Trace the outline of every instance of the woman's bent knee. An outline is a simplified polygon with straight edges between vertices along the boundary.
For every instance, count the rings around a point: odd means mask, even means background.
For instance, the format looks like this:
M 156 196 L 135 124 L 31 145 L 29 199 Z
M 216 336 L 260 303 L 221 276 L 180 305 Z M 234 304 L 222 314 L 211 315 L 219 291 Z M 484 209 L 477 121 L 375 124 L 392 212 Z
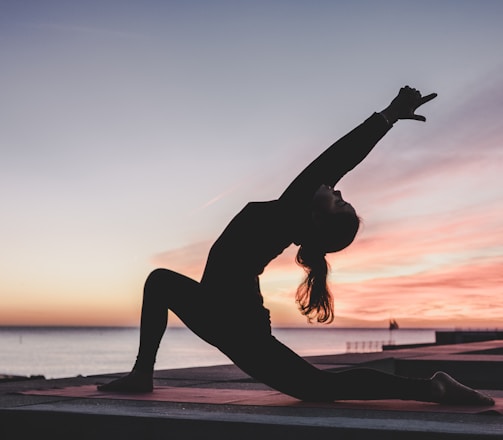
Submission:
M 170 271 L 166 269 L 160 268 L 156 268 L 158 269 L 153 270 L 148 276 L 146 280 L 146 284 L 155 284 L 159 283 L 162 279 L 165 279 Z
M 176 272 L 163 268 L 159 268 L 152 271 L 148 276 L 145 282 L 145 291 L 161 291 L 180 292 L 190 288 L 193 288 L 200 285 L 196 281 Z

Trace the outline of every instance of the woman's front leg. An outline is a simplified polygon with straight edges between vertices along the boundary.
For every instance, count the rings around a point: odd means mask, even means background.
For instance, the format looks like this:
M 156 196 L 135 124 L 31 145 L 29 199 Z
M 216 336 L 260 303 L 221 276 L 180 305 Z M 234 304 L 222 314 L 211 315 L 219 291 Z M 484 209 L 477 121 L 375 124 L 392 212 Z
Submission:
M 97 388 L 102 391 L 143 392 L 153 391 L 153 371 L 158 349 L 167 324 L 168 309 L 172 309 L 176 314 L 180 312 L 184 315 L 190 315 L 190 308 L 197 307 L 197 301 L 190 306 L 191 302 L 200 295 L 200 285 L 196 281 L 172 271 L 165 269 L 156 269 L 148 276 L 144 287 L 141 316 L 139 350 L 133 370 L 127 375 Z

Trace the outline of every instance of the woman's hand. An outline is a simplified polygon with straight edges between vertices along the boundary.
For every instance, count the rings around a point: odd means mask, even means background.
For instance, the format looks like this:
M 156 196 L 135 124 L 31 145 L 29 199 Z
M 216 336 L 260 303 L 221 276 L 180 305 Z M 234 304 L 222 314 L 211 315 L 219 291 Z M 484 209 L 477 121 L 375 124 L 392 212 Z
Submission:
M 418 90 L 406 86 L 401 88 L 398 94 L 386 109 L 384 109 L 381 113 L 388 121 L 391 125 L 399 119 L 409 119 L 421 121 L 426 121 L 425 116 L 414 114 L 417 108 L 435 98 L 437 94 L 433 93 L 423 97 Z

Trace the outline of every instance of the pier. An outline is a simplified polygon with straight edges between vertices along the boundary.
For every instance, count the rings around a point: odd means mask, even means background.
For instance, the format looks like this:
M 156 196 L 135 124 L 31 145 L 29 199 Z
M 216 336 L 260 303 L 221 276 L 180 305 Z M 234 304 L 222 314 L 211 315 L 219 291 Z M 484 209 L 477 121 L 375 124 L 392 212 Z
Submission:
M 395 400 L 373 401 L 345 401 L 323 404 L 302 402 L 277 392 L 250 378 L 233 365 L 155 371 L 155 392 L 146 394 L 130 395 L 96 392 L 96 384 L 104 383 L 124 373 L 48 380 L 40 378 L 0 382 L 0 436 L 1 440 L 42 438 L 61 439 L 204 439 L 234 440 L 286 438 L 290 440 L 318 437 L 345 439 L 456 439 L 503 439 L 503 340 L 484 341 L 442 345 L 435 344 L 366 353 L 349 353 L 305 358 L 319 368 L 335 371 L 350 367 L 370 367 L 407 376 L 428 377 L 438 370 L 446 371 L 460 381 L 485 392 L 495 398 L 497 404 L 492 407 L 447 406 L 438 404 Z

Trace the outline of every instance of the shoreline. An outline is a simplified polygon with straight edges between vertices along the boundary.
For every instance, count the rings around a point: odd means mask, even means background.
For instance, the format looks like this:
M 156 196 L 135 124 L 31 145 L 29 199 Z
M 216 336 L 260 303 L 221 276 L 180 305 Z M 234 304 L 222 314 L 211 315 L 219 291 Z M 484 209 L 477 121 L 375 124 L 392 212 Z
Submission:
M 0 373 L 0 383 L 15 382 L 34 380 L 46 380 L 45 376 L 43 375 L 34 375 L 26 376 L 22 375 L 6 374 Z

